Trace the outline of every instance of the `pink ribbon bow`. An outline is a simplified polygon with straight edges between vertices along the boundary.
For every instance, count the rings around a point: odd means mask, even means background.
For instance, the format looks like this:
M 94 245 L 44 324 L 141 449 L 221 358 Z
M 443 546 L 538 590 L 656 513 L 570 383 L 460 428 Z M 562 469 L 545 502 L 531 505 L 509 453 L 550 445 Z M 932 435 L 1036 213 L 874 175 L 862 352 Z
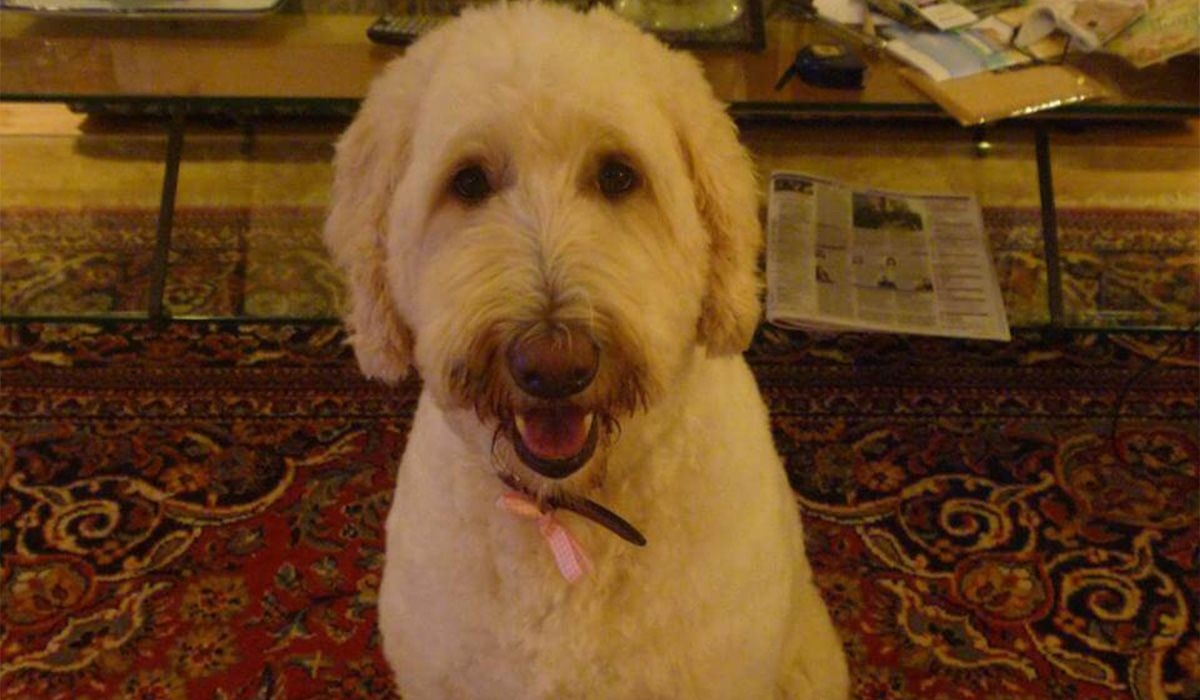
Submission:
M 497 506 L 509 513 L 520 517 L 537 521 L 539 531 L 549 547 L 561 574 L 570 583 L 576 582 L 592 570 L 592 564 L 578 541 L 554 515 L 554 510 L 544 511 L 533 498 L 526 494 L 516 491 L 507 491 L 496 500 Z

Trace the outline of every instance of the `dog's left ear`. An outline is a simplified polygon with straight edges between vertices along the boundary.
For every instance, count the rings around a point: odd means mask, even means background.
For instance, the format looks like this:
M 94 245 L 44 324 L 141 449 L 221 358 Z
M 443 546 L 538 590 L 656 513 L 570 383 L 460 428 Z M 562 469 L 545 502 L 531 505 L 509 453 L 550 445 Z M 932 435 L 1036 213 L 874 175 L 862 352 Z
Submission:
M 761 282 L 758 266 L 763 237 L 759 214 L 758 184 L 751 157 L 738 139 L 736 126 L 712 91 L 698 63 L 690 55 L 676 53 L 672 57 L 679 62 L 673 86 L 681 93 L 668 105 L 694 187 L 697 209 L 709 235 L 710 263 L 708 285 L 697 334 L 711 355 L 737 354 L 747 350 L 759 322 Z

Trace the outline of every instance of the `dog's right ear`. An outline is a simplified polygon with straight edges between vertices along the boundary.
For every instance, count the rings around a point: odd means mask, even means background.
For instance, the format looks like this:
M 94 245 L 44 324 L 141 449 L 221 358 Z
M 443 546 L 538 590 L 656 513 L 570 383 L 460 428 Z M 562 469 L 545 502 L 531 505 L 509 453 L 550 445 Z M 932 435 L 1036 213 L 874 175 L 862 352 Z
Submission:
M 426 59 L 432 53 L 426 49 L 392 62 L 374 83 L 355 118 L 336 146 L 331 203 L 324 230 L 324 239 L 337 267 L 343 272 L 349 292 L 349 306 L 343 317 L 359 366 L 365 375 L 392 383 L 405 377 L 412 362 L 414 336 L 392 302 L 392 287 L 386 271 L 388 225 L 390 202 L 407 165 L 412 124 L 423 87 Z
M 412 334 L 394 308 L 384 268 L 388 204 L 402 167 L 403 149 L 387 148 L 370 113 L 371 104 L 364 103 L 362 110 L 337 144 L 331 205 L 324 229 L 324 239 L 336 265 L 343 273 L 349 295 L 349 306 L 344 315 L 344 322 L 361 371 L 369 377 L 394 382 L 404 378 L 411 362 Z

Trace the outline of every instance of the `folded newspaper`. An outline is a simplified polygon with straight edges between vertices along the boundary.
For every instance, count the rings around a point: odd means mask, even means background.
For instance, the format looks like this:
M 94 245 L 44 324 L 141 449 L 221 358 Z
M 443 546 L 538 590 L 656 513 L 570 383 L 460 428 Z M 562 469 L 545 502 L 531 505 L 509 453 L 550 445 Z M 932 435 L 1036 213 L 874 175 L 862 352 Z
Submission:
M 777 325 L 812 330 L 859 330 L 1002 340 L 1009 340 L 1011 335 L 977 200 L 971 195 L 920 194 L 853 188 L 842 183 L 795 172 L 776 172 L 771 175 L 767 227 L 767 320 Z

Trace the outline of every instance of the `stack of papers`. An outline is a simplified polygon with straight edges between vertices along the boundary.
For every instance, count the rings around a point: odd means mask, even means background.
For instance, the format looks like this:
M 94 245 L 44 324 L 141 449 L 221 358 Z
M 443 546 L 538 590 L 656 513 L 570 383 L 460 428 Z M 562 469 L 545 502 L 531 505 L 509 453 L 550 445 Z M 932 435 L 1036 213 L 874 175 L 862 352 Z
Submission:
M 983 72 L 1000 70 L 1030 63 L 1034 60 L 1030 54 L 1013 46 L 1012 41 L 1017 28 L 994 17 L 989 17 L 966 28 L 951 32 L 939 32 L 916 30 L 899 25 L 891 25 L 882 30 L 887 39 L 886 49 L 899 59 L 921 71 L 937 82 Z
M 1019 47 L 1029 46 L 1047 37 L 1057 30 L 1071 37 L 1073 44 L 1085 51 L 1094 51 L 1105 45 L 1146 13 L 1147 6 L 1144 0 L 1038 0 L 1021 25 L 1014 42 Z

